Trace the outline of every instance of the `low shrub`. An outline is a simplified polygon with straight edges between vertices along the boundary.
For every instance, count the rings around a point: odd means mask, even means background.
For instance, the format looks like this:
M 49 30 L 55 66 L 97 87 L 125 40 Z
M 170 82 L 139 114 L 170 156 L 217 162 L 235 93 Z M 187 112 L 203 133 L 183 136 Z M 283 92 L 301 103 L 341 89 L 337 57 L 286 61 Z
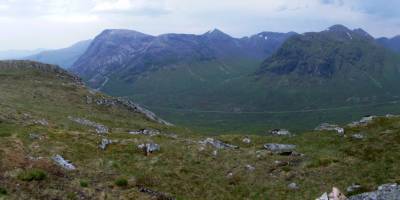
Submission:
M 41 181 L 47 178 L 47 176 L 46 172 L 43 171 L 38 169 L 30 169 L 23 172 L 18 175 L 18 179 L 22 180 L 23 181 L 29 181 L 27 182 L 34 181 Z
M 117 179 L 116 179 L 114 183 L 116 183 L 114 184 L 120 187 L 126 187 L 128 185 L 128 181 L 124 178 L 119 178 Z

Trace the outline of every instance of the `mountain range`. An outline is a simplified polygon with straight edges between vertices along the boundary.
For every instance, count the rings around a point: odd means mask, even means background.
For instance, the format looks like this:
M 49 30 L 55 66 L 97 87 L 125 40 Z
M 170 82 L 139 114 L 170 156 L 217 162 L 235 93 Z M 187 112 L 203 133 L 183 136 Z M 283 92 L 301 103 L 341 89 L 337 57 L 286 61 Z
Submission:
M 398 100 L 400 92 L 397 88 L 399 71 L 398 38 L 374 38 L 361 28 L 352 30 L 342 25 L 335 25 L 323 31 L 298 34 L 293 32 L 285 33 L 263 32 L 247 37 L 235 38 L 217 29 L 199 35 L 189 34 L 166 34 L 155 36 L 129 30 L 112 29 L 104 31 L 92 40 L 81 42 L 69 48 L 41 53 L 28 59 L 61 65 L 82 78 L 91 87 L 115 96 L 125 96 L 133 99 L 175 123 L 198 127 L 210 127 L 210 131 L 229 131 L 246 129 L 250 126 L 255 130 L 261 131 L 267 128 L 284 127 L 295 129 L 308 129 L 323 121 L 348 121 L 371 113 L 371 108 L 376 114 L 399 110 L 397 105 L 386 104 Z M 287 123 L 288 120 L 299 120 L 298 124 Z

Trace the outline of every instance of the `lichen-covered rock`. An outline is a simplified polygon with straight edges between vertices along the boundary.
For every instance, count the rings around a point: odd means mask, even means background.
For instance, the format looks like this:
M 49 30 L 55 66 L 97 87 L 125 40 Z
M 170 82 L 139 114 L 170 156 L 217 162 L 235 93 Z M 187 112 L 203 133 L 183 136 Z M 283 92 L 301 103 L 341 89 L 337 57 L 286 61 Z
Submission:
M 129 131 L 129 134 L 136 135 L 144 135 L 153 136 L 161 134 L 159 133 L 161 132 L 157 130 L 147 129 L 143 129 L 139 130 Z
M 284 144 L 268 143 L 270 144 L 265 144 L 264 147 L 267 150 L 272 152 L 272 153 L 284 155 L 289 155 L 293 153 L 296 147 L 296 145 L 288 144 Z
M 147 155 L 148 155 L 154 152 L 159 151 L 160 151 L 160 145 L 153 143 L 145 143 L 147 144 L 142 144 L 138 145 L 138 148 L 143 150 L 146 154 Z
M 100 143 L 99 147 L 101 148 L 99 149 L 105 150 L 109 144 L 112 144 L 112 141 L 108 139 L 104 138 L 103 138 Z
M 298 190 L 299 188 L 299 187 L 296 183 L 292 182 L 294 183 L 290 183 L 288 186 L 289 189 L 294 190 Z
M 47 120 L 45 119 L 41 119 L 37 120 L 34 120 L 34 124 L 35 124 L 47 127 L 48 125 L 49 127 L 49 124 Z
M 373 120 L 378 116 L 366 116 L 364 117 L 358 121 L 353 122 L 347 125 L 350 127 L 366 126 L 372 122 L 373 122 Z
M 355 134 L 352 134 L 351 137 L 355 139 L 360 139 L 358 140 L 364 139 L 365 136 L 363 134 L 359 133 Z
M 353 183 L 351 186 L 347 187 L 346 191 L 349 193 L 351 193 L 359 190 L 363 187 L 362 186 L 356 183 Z
M 254 171 L 255 169 L 255 167 L 251 165 L 248 164 L 244 167 L 249 171 Z
M 68 117 L 70 120 L 82 125 L 91 127 L 95 128 L 96 133 L 101 134 L 107 134 L 109 131 L 108 127 L 105 126 L 101 124 L 94 122 L 91 121 L 86 119 L 80 118 L 75 118 L 70 116 Z
M 269 133 L 272 135 L 279 136 L 290 136 L 292 135 L 290 131 L 285 129 L 275 129 L 273 131 L 272 129 Z
M 347 200 L 399 200 L 400 198 L 400 185 L 393 183 L 395 184 L 386 184 L 378 187 L 378 190 L 376 191 L 365 193 L 349 197 L 349 199 Z
M 235 149 L 239 147 L 237 146 L 225 143 L 221 141 L 211 138 L 208 138 L 204 140 L 199 142 L 201 144 L 207 145 L 208 144 L 218 149 L 222 149 L 227 148 Z
M 33 140 L 41 140 L 42 138 L 43 137 L 39 134 L 35 133 L 30 133 L 29 136 L 30 139 Z
M 338 188 L 334 187 L 332 188 L 332 192 L 328 194 L 329 193 L 325 193 L 320 197 L 315 200 L 347 200 L 347 198 Z
M 336 131 L 339 135 L 343 136 L 345 132 L 344 128 L 341 127 L 335 124 L 324 123 L 315 128 L 316 131 Z
M 56 155 L 52 157 L 53 161 L 55 161 L 57 165 L 58 165 L 67 170 L 74 170 L 77 168 L 67 160 L 66 160 L 60 155 Z
M 246 144 L 250 144 L 251 143 L 251 139 L 248 137 L 246 137 L 242 139 L 242 142 Z

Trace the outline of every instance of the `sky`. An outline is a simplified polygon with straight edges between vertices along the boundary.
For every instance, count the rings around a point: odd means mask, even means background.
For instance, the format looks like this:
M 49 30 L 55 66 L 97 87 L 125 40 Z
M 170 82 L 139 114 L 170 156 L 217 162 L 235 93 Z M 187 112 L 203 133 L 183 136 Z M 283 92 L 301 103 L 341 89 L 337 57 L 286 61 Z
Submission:
M 264 31 L 271 31 L 284 32 L 295 31 L 300 33 L 311 31 L 321 31 L 334 24 L 342 24 L 352 28 L 362 28 L 376 37 L 400 35 L 400 0 L 49 0 L 48 0 L 0 0 L 0 50 L 15 49 L 35 49 L 40 48 L 53 49 L 65 47 L 82 40 L 93 38 L 103 30 L 113 28 L 130 29 L 154 35 L 165 33 L 189 33 L 200 34 L 212 29 L 217 28 L 235 37 L 249 36 Z

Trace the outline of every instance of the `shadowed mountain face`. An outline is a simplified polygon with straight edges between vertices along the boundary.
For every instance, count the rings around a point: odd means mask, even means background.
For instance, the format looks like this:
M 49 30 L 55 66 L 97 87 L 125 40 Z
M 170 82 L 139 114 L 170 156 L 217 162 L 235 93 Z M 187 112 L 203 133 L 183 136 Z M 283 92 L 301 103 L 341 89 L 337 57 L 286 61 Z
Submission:
M 75 44 L 69 47 L 61 49 L 43 51 L 39 53 L 26 57 L 24 59 L 31 60 L 46 63 L 58 65 L 63 68 L 68 68 L 86 51 L 88 47 L 91 43 L 91 40 L 85 40 L 87 41 L 82 41 Z
M 258 73 L 269 73 L 279 75 L 285 75 L 294 74 L 308 76 L 314 76 L 328 78 L 333 76 L 340 72 L 357 70 L 370 71 L 378 71 L 382 68 L 383 62 L 386 59 L 387 53 L 383 48 L 379 46 L 369 34 L 360 29 L 352 30 L 340 25 L 335 25 L 322 32 L 316 33 L 307 33 L 296 36 L 287 41 L 283 47 L 273 56 L 264 61 Z
M 203 62 L 242 59 L 255 59 L 260 60 L 271 54 L 275 50 L 289 37 L 296 33 L 263 33 L 250 37 L 240 39 L 234 38 L 216 29 L 208 32 L 202 35 L 178 34 L 166 34 L 155 37 L 134 31 L 126 30 L 106 30 L 96 37 L 86 53 L 81 56 L 70 70 L 78 74 L 86 80 L 94 87 L 100 86 L 106 79 L 106 77 L 114 76 L 123 81 L 132 83 L 144 74 L 166 68 L 175 68 L 182 65 L 190 65 Z

